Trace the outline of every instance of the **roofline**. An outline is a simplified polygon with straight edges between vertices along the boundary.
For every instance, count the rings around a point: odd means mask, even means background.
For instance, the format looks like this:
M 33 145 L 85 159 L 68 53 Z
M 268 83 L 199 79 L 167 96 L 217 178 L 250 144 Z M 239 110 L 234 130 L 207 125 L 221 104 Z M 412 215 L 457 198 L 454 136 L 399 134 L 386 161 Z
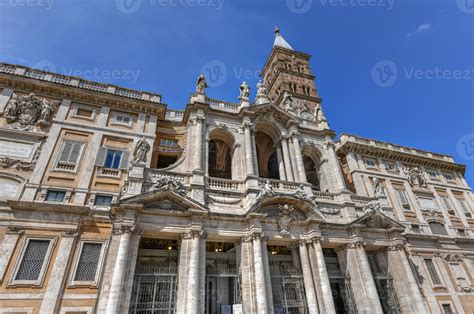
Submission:
M 158 104 L 161 104 L 162 95 L 154 93 L 126 88 L 121 86 L 94 81 L 87 80 L 79 77 L 65 75 L 57 73 L 40 70 L 17 64 L 11 64 L 4 62 L 0 62 L 0 73 L 28 78 L 51 83 L 63 86 L 69 86 L 100 93 L 106 95 L 112 95 L 130 99 L 140 100 Z

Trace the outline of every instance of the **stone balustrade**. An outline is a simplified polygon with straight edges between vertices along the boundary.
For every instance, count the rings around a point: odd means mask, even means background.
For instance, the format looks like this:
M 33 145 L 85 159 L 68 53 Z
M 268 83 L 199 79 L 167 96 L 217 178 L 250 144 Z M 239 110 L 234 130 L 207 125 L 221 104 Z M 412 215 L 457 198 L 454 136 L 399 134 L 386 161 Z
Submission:
M 67 76 L 34 69 L 22 66 L 11 65 L 11 64 L 0 63 L 0 73 L 12 74 L 16 75 L 55 83 L 63 85 L 67 85 L 77 87 L 81 89 L 90 90 L 114 95 L 134 99 L 148 101 L 154 103 L 161 103 L 161 95 L 123 88 L 108 84 L 99 83 L 75 77 Z
M 232 112 L 239 112 L 240 108 L 240 105 L 236 103 L 227 102 L 219 100 L 206 97 L 206 101 L 209 106 L 214 109 L 223 111 Z
M 207 177 L 207 184 L 209 189 L 225 190 L 229 190 L 243 192 L 244 187 L 244 183 L 240 181 L 233 180 L 220 178 L 209 177 L 208 179 Z
M 176 110 L 171 110 L 167 109 L 165 115 L 165 120 L 168 121 L 182 121 L 184 116 L 184 111 Z

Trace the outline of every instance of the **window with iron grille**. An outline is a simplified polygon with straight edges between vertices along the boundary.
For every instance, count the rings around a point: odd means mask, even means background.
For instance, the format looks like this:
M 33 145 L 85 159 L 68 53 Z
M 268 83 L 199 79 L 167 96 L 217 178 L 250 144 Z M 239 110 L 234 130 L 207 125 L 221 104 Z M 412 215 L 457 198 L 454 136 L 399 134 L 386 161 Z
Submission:
M 94 203 L 95 206 L 110 206 L 110 205 L 112 201 L 112 196 L 108 195 L 103 195 L 97 194 L 95 198 Z
M 76 270 L 74 277 L 74 281 L 96 281 L 97 272 L 102 251 L 103 243 L 99 243 L 83 242 L 81 252 L 77 265 Z
M 19 267 L 15 276 L 15 280 L 22 281 L 35 281 L 39 280 L 41 275 L 48 251 L 50 244 L 51 240 L 30 239 L 27 244 Z
M 45 201 L 54 202 L 63 202 L 65 197 L 66 192 L 64 191 L 52 190 L 48 190 L 46 194 Z

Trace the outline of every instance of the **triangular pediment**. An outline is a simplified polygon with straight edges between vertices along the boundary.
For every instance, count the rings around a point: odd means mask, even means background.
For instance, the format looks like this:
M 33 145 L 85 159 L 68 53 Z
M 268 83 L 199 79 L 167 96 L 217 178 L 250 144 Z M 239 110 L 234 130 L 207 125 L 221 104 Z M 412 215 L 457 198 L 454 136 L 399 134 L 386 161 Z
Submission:
M 286 112 L 281 108 L 272 103 L 269 104 L 259 105 L 252 107 L 252 108 L 255 113 L 256 117 L 271 117 L 280 122 L 284 125 L 291 121 L 292 122 L 296 123 L 300 120 L 294 115 L 290 114 Z
M 142 205 L 142 209 L 148 211 L 160 211 L 183 212 L 195 211 L 208 212 L 208 209 L 203 205 L 189 197 L 186 194 L 168 189 L 163 190 L 153 191 L 145 193 L 120 200 L 119 205 Z
M 312 202 L 296 197 L 298 196 L 276 193 L 274 195 L 257 200 L 251 207 L 248 213 L 257 213 L 264 214 L 269 217 L 277 216 L 280 210 L 279 208 L 286 205 L 292 207 L 292 215 L 295 220 L 304 221 L 308 219 L 325 221 L 325 217 Z
M 404 229 L 404 226 L 390 217 L 386 215 L 380 211 L 369 211 L 354 221 L 349 225 L 364 225 L 368 228 L 383 229 Z

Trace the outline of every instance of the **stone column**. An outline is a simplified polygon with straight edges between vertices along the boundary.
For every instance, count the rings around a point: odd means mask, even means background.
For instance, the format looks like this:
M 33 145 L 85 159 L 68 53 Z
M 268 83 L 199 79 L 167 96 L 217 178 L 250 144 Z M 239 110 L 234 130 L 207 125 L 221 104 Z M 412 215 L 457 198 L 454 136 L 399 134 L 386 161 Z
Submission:
M 271 281 L 270 269 L 269 265 L 268 254 L 267 245 L 266 241 L 262 239 L 262 253 L 264 269 L 265 276 L 265 280 L 267 299 L 267 305 L 269 313 L 273 313 L 274 312 L 273 303 L 273 299 Z
M 16 228 L 9 227 L 0 246 L 0 282 L 2 282 L 7 268 L 12 255 L 14 251 L 19 238 L 23 231 L 15 229 Z
M 193 171 L 202 171 L 202 167 L 203 141 L 203 133 L 205 117 L 202 115 L 197 114 L 199 115 L 197 115 L 193 117 L 195 122 L 195 135 L 193 144 L 195 148 L 194 151 L 194 162 Z
M 298 248 L 300 246 L 294 245 L 293 244 L 290 248 L 292 259 L 293 266 L 294 266 L 297 271 L 301 272 L 301 263 L 299 255 Z
M 352 243 L 348 245 L 345 251 L 346 255 L 346 267 L 351 279 L 351 287 L 354 295 L 354 299 L 357 309 L 360 313 L 383 313 L 382 307 L 379 298 L 366 254 L 362 243 L 358 242 L 356 243 Z
M 298 137 L 298 131 L 293 129 L 290 133 L 292 143 L 295 156 L 296 164 L 296 170 L 298 174 L 299 182 L 304 183 L 308 182 L 307 181 L 304 165 Z
M 284 180 L 285 181 L 287 180 L 286 177 L 284 161 L 282 152 L 280 144 L 279 143 L 275 145 L 277 156 L 279 168 L 279 172 L 280 180 Z
M 346 189 L 345 188 L 345 184 L 342 172 L 340 166 L 339 161 L 336 155 L 334 142 L 330 139 L 327 139 L 324 147 L 327 152 L 327 157 L 329 162 L 331 166 L 330 173 L 331 171 L 331 176 L 333 179 L 333 188 L 338 191 Z
M 396 245 L 398 246 L 389 247 L 387 255 L 389 271 L 393 279 L 393 285 L 396 291 L 401 309 L 404 313 L 427 313 L 424 304 L 420 291 L 412 272 L 402 245 Z
M 259 233 L 253 233 L 252 237 L 254 261 L 255 273 L 255 285 L 257 309 L 257 313 L 265 314 L 268 313 L 268 302 L 265 280 L 264 261 L 263 263 L 262 250 L 261 239 L 262 235 Z
M 294 181 L 294 177 L 293 176 L 291 159 L 289 154 L 288 145 L 288 141 L 286 137 L 282 135 L 281 142 L 281 148 L 282 146 L 284 164 L 285 164 L 286 177 L 288 181 Z
M 312 278 L 313 278 L 310 265 L 308 254 L 307 243 L 301 240 L 299 247 L 300 257 L 305 289 L 307 305 L 308 305 L 308 313 L 313 314 L 319 313 L 318 306 L 315 289 Z
M 67 267 L 69 264 L 69 259 L 74 255 L 71 254 L 77 233 L 65 233 L 61 238 L 53 268 L 54 271 L 52 272 L 47 284 L 46 289 L 39 312 L 41 314 L 57 313 L 61 298 L 60 296 L 68 277 L 66 273 Z
M 201 286 L 200 285 L 200 257 L 201 245 L 200 238 L 203 232 L 200 230 L 192 230 L 183 234 L 182 238 L 180 252 L 179 273 L 177 309 L 177 313 L 187 313 L 194 314 L 200 312 L 200 300 L 201 296 L 200 291 Z
M 129 257 L 129 261 L 127 271 L 124 282 L 124 292 L 122 297 L 121 308 L 120 313 L 128 313 L 131 299 L 131 295 L 133 287 L 134 277 L 135 272 L 138 253 L 141 236 L 140 234 L 132 234 L 130 242 Z
M 245 149 L 246 173 L 247 176 L 255 174 L 253 161 L 251 132 L 252 122 L 246 119 L 243 123 L 244 137 Z
M 253 273 L 254 275 L 253 248 L 252 239 L 249 235 L 249 237 L 242 237 L 241 242 L 240 249 L 240 267 L 239 274 L 241 278 L 241 288 L 242 294 L 243 312 L 246 313 L 253 313 L 257 312 L 254 288 L 255 285 Z
M 106 311 L 107 314 L 114 314 L 119 312 L 121 300 L 121 296 L 123 288 L 126 268 L 128 263 L 128 259 L 129 247 L 131 236 L 131 227 L 121 226 L 120 230 L 116 230 L 116 232 L 121 232 L 121 235 L 115 264 L 109 294 Z
M 297 160 L 295 152 L 293 145 L 289 145 L 292 143 L 291 138 L 289 135 L 286 135 L 288 139 L 287 141 L 288 149 L 290 157 L 291 163 L 291 170 L 293 175 L 294 181 L 295 182 L 300 182 L 299 173 L 298 169 Z
M 320 239 L 315 239 L 309 247 L 309 254 L 315 257 L 316 267 L 312 269 L 314 273 L 318 273 L 317 274 L 318 281 L 315 281 L 315 285 L 319 285 L 319 289 L 321 292 L 322 300 L 319 300 L 319 303 L 323 303 L 323 306 L 320 307 L 324 309 L 324 313 L 335 313 L 334 301 L 332 296 L 332 292 L 327 271 L 323 252 Z

